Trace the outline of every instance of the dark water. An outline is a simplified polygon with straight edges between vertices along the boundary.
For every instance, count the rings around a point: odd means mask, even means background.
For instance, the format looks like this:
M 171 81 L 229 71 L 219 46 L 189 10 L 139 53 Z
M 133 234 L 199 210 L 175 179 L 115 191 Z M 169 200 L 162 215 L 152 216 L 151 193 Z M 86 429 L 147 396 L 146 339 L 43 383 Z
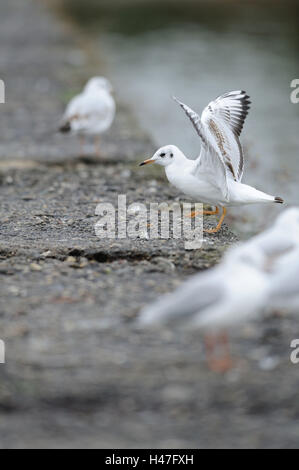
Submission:
M 187 155 L 193 158 L 199 153 L 200 143 L 193 129 L 176 104 L 172 102 L 171 95 L 175 94 L 199 112 L 212 99 L 223 92 L 234 89 L 245 89 L 252 98 L 252 108 L 243 131 L 242 140 L 247 158 L 244 181 L 273 194 L 282 196 L 290 203 L 299 203 L 298 185 L 299 177 L 299 104 L 291 104 L 290 97 L 292 80 L 299 77 L 299 2 L 266 2 L 267 4 L 247 2 L 210 2 L 204 5 L 196 1 L 184 2 L 116 1 L 108 3 L 91 0 L 70 0 L 65 2 L 66 10 L 92 36 L 101 53 L 105 54 L 110 75 L 121 99 L 130 102 L 143 127 L 147 128 L 158 147 L 171 143 L 178 145 Z M 281 209 L 276 206 L 270 209 L 257 206 L 253 208 L 235 209 L 230 213 L 235 217 L 235 227 L 247 236 L 269 224 L 273 216 Z

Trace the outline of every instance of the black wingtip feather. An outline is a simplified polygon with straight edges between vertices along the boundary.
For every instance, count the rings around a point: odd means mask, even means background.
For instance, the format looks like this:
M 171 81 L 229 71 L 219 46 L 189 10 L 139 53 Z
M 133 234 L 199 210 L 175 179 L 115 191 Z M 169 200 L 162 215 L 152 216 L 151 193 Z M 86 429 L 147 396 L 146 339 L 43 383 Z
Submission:
M 241 97 L 239 101 L 241 106 L 241 110 L 240 119 L 238 123 L 235 126 L 234 133 L 239 137 L 242 131 L 244 123 L 250 109 L 250 107 L 251 103 L 249 95 L 245 92 L 247 91 L 242 90 L 239 95 L 245 95 Z
M 275 197 L 275 202 L 278 203 L 283 204 L 284 202 L 284 200 L 283 199 L 279 197 Z

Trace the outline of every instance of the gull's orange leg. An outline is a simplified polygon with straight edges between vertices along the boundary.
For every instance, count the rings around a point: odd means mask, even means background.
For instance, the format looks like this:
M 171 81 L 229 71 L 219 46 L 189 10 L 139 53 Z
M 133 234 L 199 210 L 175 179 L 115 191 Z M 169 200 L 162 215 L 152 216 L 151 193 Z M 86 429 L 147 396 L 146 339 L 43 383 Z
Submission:
M 233 362 L 231 358 L 228 338 L 227 333 L 222 333 L 217 336 L 208 335 L 205 337 L 206 355 L 209 368 L 213 371 L 222 373 L 227 371 L 231 369 L 233 365 Z M 214 354 L 217 349 L 220 354 Z
M 216 205 L 216 207 L 215 211 L 205 211 L 207 210 L 199 211 L 192 211 L 190 215 L 186 216 L 192 218 L 193 218 L 197 215 L 217 215 L 219 213 L 219 209 Z
M 233 361 L 231 355 L 229 340 L 227 332 L 223 331 L 219 336 L 219 341 L 222 346 L 223 351 L 224 353 L 219 365 L 221 368 L 223 372 L 230 370 L 233 366 Z
M 215 210 L 216 211 L 208 211 L 210 210 L 206 211 L 204 209 L 203 214 L 208 215 L 217 215 L 219 213 L 219 209 L 216 205 Z
M 214 368 L 214 362 L 215 360 L 214 353 L 216 345 L 216 343 L 215 339 L 213 335 L 206 335 L 205 337 L 205 341 L 206 357 L 209 367 L 212 371 Z
M 95 144 L 96 154 L 99 158 L 101 156 L 100 145 L 100 138 L 101 137 L 97 136 L 95 138 Z
M 226 208 L 224 206 L 223 208 L 223 212 L 219 221 L 217 225 L 214 229 L 208 229 L 204 230 L 204 232 L 211 233 L 215 233 L 219 231 L 221 227 L 227 212 Z
M 79 135 L 80 146 L 80 150 L 81 156 L 84 156 L 84 151 L 85 141 L 85 137 L 83 135 Z

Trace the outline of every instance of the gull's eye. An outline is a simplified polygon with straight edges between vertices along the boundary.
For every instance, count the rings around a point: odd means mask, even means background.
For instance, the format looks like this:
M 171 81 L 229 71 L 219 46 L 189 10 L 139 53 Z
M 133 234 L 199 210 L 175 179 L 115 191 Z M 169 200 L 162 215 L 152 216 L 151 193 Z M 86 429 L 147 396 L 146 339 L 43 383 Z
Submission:
M 170 157 L 173 158 L 173 153 L 172 154 L 171 152 Z
M 161 157 L 163 157 L 161 158 L 165 157 L 165 153 L 161 153 L 160 156 Z

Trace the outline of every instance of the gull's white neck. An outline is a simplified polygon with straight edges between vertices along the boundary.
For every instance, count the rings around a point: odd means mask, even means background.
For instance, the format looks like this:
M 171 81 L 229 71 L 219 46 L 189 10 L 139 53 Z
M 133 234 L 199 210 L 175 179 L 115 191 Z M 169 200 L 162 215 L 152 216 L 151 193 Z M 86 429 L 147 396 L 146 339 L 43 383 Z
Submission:
M 185 172 L 191 169 L 194 165 L 194 161 L 189 159 L 181 152 L 180 152 L 176 154 L 174 159 L 173 159 L 172 163 L 165 167 L 165 172 L 168 179 L 170 183 L 174 184 L 176 186 L 181 178 Z

